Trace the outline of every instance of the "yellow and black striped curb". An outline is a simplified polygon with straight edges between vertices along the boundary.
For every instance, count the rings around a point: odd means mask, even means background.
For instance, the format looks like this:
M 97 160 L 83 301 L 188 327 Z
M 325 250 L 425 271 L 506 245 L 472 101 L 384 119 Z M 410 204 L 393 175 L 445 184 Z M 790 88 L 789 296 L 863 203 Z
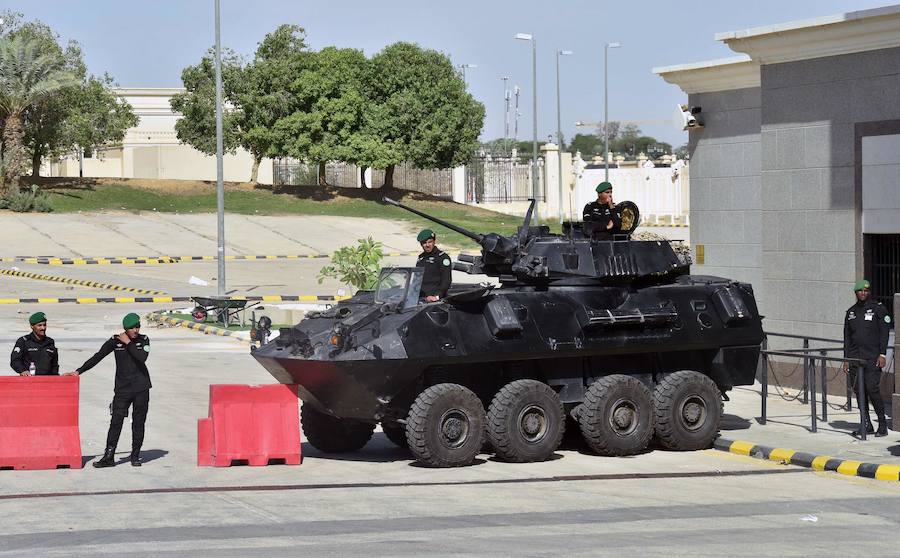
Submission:
M 818 455 L 781 448 L 775 448 L 759 445 L 744 441 L 733 441 L 722 438 L 718 438 L 714 443 L 715 449 L 732 453 L 809 468 L 818 471 L 832 471 L 844 475 L 894 481 L 900 480 L 900 465 L 890 464 L 864 463 L 860 461 L 839 459 L 824 455 Z
M 49 297 L 27 298 L 0 298 L 0 304 L 52 304 L 63 303 L 86 304 L 111 303 L 164 303 L 187 302 L 193 301 L 194 297 L 186 296 L 155 296 L 151 297 L 69 297 L 59 298 Z M 312 295 L 263 295 L 259 296 L 235 296 L 227 297 L 217 300 L 225 300 L 257 302 L 335 302 L 351 298 L 347 296 Z
M 69 278 L 57 276 L 45 275 L 6 269 L 0 269 L 0 274 L 25 278 L 63 283 L 66 284 L 84 286 L 101 289 L 129 292 L 137 294 L 160 295 L 166 295 L 166 292 L 152 290 L 135 288 L 97 282 Z
M 664 228 L 689 228 L 688 224 L 679 223 L 673 224 L 668 224 L 660 223 L 656 224 L 646 223 L 642 223 L 638 228 L 645 228 L 643 227 L 651 228 L 655 227 Z
M 230 337 L 234 339 L 246 343 L 251 342 L 238 335 L 238 331 L 229 330 L 219 327 L 207 324 L 199 323 L 183 319 L 165 316 L 157 312 L 152 312 L 146 316 L 149 321 L 159 323 L 163 323 L 192 330 L 201 332 L 207 335 L 211 335 L 223 337 Z
M 10 263 L 15 262 L 46 265 L 149 265 L 172 264 L 201 261 L 217 261 L 217 256 L 164 256 L 142 257 L 91 257 L 79 258 L 14 256 L 0 258 L 0 262 Z M 313 259 L 330 258 L 329 254 L 312 253 L 314 254 L 284 255 L 231 255 L 225 256 L 225 261 L 252 261 Z M 383 257 L 395 257 L 416 256 L 421 252 L 384 252 Z

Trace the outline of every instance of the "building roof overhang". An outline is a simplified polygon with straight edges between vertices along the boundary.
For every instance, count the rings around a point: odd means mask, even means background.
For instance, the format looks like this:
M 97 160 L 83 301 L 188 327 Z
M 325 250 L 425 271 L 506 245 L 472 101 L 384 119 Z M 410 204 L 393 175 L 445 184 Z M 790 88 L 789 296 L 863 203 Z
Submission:
M 669 83 L 679 86 L 685 93 L 692 94 L 748 88 L 760 86 L 760 64 L 746 55 L 740 56 L 693 63 L 653 68 L 653 72 Z

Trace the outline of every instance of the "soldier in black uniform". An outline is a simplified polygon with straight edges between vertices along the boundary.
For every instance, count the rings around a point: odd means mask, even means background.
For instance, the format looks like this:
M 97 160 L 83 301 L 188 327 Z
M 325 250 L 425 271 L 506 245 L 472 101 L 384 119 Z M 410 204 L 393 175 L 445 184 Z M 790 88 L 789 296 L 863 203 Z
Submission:
M 130 460 L 132 466 L 141 466 L 140 451 L 144 436 L 144 427 L 149 405 L 149 391 L 152 386 L 146 362 L 149 355 L 150 342 L 148 337 L 139 333 L 141 320 L 137 314 L 129 313 L 122 321 L 124 332 L 113 336 L 104 343 L 96 354 L 89 359 L 73 373 L 81 374 L 91 369 L 111 352 L 115 353 L 116 370 L 113 402 L 111 406 L 112 415 L 104 456 L 92 465 L 99 468 L 114 466 L 115 452 L 125 417 L 128 415 L 128 407 L 132 406 L 132 449 Z
M 59 375 L 58 354 L 54 340 L 46 335 L 47 321 L 44 312 L 36 312 L 29 317 L 29 323 L 33 332 L 17 339 L 10 357 L 10 366 L 18 374 L 22 376 L 30 376 L 30 368 L 33 363 L 35 375 Z
M 451 284 L 451 277 L 452 265 L 450 256 L 436 247 L 436 234 L 430 229 L 424 229 L 416 236 L 424 251 L 418 256 L 416 266 L 424 268 L 424 275 L 420 292 L 420 298 L 427 302 L 435 302 L 445 297 Z
M 603 238 L 621 231 L 622 218 L 613 201 L 612 188 L 611 183 L 603 181 L 596 188 L 598 199 L 585 205 L 583 212 L 583 220 L 585 224 L 585 233 L 594 238 Z
M 883 305 L 870 299 L 870 282 L 862 278 L 853 286 L 858 301 L 846 311 L 844 325 L 844 358 L 857 358 L 866 360 L 863 369 L 865 390 L 865 400 L 858 401 L 860 408 L 865 408 L 866 424 L 852 434 L 861 436 L 862 428 L 866 428 L 867 433 L 874 433 L 879 437 L 888 435 L 883 400 L 880 391 L 881 370 L 886 364 L 886 355 L 891 319 Z M 850 378 L 856 392 L 858 365 L 844 362 L 843 368 L 845 373 L 851 371 Z M 879 424 L 877 432 L 873 429 L 866 400 L 872 403 L 878 419 Z

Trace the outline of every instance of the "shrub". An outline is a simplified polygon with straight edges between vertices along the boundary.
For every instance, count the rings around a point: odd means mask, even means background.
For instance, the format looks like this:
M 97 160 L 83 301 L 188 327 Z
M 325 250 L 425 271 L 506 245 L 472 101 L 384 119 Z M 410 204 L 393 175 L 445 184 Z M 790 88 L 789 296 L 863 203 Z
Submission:
M 16 212 L 52 212 L 52 207 L 49 196 L 39 192 L 38 185 L 32 185 L 31 191 L 8 192 L 4 198 L 0 199 L 0 209 L 9 209 Z
M 372 289 L 376 284 L 381 265 L 381 261 L 383 257 L 382 244 L 369 237 L 365 239 L 358 239 L 358 246 L 343 246 L 331 255 L 331 264 L 323 267 L 319 272 L 317 281 L 321 284 L 325 278 L 335 278 L 358 289 Z

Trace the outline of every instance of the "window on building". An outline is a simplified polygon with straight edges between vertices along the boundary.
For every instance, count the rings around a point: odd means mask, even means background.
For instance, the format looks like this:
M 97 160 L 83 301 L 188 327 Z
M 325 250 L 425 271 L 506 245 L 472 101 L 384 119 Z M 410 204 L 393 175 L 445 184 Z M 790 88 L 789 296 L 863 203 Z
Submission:
M 900 234 L 864 234 L 864 257 L 865 277 L 870 280 L 872 287 L 871 296 L 886 307 L 890 315 L 894 318 L 893 297 L 894 293 L 900 293 Z

